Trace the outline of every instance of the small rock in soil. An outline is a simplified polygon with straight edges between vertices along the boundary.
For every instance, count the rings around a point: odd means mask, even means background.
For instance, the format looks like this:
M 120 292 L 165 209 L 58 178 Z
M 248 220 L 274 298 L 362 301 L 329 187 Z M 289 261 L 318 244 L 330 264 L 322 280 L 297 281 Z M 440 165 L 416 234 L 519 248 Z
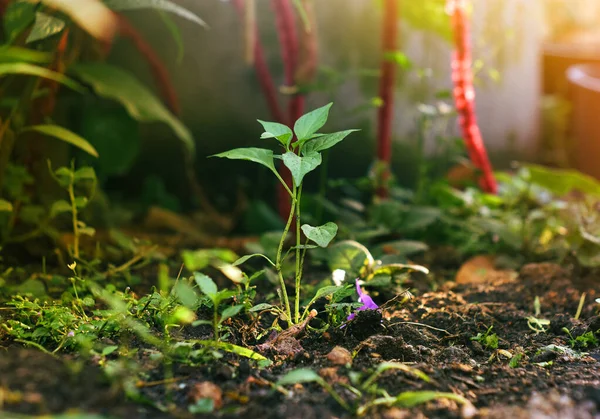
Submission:
M 340 346 L 336 346 L 327 354 L 327 358 L 332 364 L 337 365 L 344 365 L 352 363 L 352 356 L 350 352 L 346 349 Z
M 208 398 L 213 400 L 214 406 L 215 409 L 219 409 L 223 406 L 222 397 L 222 391 L 220 387 L 211 382 L 205 381 L 193 385 L 188 394 L 188 398 L 191 403 L 196 403 L 198 400 Z

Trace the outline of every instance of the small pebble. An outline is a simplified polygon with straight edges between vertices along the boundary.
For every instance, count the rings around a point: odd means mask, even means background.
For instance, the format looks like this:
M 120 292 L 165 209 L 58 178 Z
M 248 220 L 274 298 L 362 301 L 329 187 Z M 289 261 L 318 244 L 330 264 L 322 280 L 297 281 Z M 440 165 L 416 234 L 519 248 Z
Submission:
M 336 346 L 328 353 L 327 358 L 332 364 L 337 365 L 343 365 L 352 364 L 352 356 L 350 352 L 346 349 L 340 346 Z

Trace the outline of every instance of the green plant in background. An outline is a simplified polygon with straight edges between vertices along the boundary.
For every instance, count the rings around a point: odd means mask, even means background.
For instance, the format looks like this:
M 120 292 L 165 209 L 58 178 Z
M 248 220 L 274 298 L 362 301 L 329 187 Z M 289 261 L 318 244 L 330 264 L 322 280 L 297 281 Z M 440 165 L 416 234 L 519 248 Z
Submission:
M 235 316 L 246 307 L 242 304 L 229 306 L 220 313 L 219 308 L 220 303 L 225 300 L 237 295 L 237 291 L 227 290 L 218 290 L 217 286 L 211 278 L 201 273 L 194 273 L 194 279 L 200 290 L 205 295 L 211 300 L 213 307 L 213 317 L 212 321 L 200 320 L 195 321 L 192 323 L 195 327 L 201 324 L 210 324 L 213 328 L 213 334 L 214 340 L 219 341 L 219 331 L 220 327 L 224 321 Z
M 260 121 L 265 131 L 261 136 L 262 139 L 275 139 L 282 146 L 284 153 L 276 156 L 271 149 L 259 148 L 237 148 L 214 156 L 218 157 L 239 160 L 249 160 L 267 167 L 283 185 L 291 198 L 291 209 L 283 232 L 280 239 L 274 262 L 264 254 L 254 254 L 243 257 L 235 263 L 240 264 L 255 256 L 263 257 L 277 272 L 280 289 L 280 298 L 288 325 L 301 322 L 300 299 L 303 264 L 307 249 L 327 246 L 335 236 L 338 228 L 335 223 L 329 222 L 320 226 L 301 225 L 301 201 L 303 180 L 306 175 L 317 168 L 322 162 L 322 152 L 334 146 L 355 130 L 349 130 L 326 134 L 317 133 L 327 123 L 331 103 L 304 115 L 297 120 L 293 129 L 279 123 Z M 288 253 L 283 253 L 284 244 L 293 224 L 295 218 L 295 245 L 291 250 L 295 250 L 295 301 L 293 315 L 290 305 L 283 273 L 282 265 Z M 275 159 L 281 160 L 292 174 L 293 182 L 290 188 L 280 176 L 275 166 Z M 301 231 L 307 239 L 303 245 Z M 307 242 L 312 241 L 316 246 Z

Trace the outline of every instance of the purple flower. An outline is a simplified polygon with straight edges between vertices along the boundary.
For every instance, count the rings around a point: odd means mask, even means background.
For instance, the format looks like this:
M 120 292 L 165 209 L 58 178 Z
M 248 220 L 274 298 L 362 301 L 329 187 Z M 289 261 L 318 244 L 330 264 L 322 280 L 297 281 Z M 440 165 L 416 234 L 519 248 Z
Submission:
M 356 289 L 359 297 L 358 301 L 363 304 L 362 306 L 357 309 L 357 311 L 370 310 L 374 310 L 379 308 L 377 304 L 373 301 L 371 297 L 362 291 L 361 286 L 360 288 L 358 277 L 356 280 Z M 351 313 L 347 318 L 347 320 L 353 320 L 357 313 Z

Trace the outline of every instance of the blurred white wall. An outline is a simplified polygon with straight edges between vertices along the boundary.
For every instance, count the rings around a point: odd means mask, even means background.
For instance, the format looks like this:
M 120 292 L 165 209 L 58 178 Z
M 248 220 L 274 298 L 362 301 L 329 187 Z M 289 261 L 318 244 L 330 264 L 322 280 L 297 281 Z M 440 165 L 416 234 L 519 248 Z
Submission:
M 538 135 L 538 113 L 540 98 L 540 56 L 543 28 L 542 0 L 474 0 L 473 27 L 474 60 L 481 60 L 484 64 L 477 77 L 476 98 L 479 120 L 485 141 L 491 151 L 527 156 L 533 153 Z M 219 118 L 254 127 L 255 118 L 269 119 L 268 113 L 252 71 L 244 65 L 242 31 L 233 4 L 222 0 L 176 0 L 182 5 L 199 14 L 212 28 L 207 32 L 178 18 L 186 48 L 186 57 L 179 66 L 175 61 L 176 53 L 174 43 L 158 19 L 150 14 L 130 15 L 166 59 L 182 100 L 185 120 L 190 125 L 214 124 Z M 354 71 L 355 76 L 346 78 L 333 92 L 313 94 L 309 100 L 309 107 L 333 98 L 338 104 L 339 125 L 351 126 L 355 119 L 375 121 L 375 109 L 359 115 L 348 111 L 364 105 L 377 93 L 375 78 L 356 77 L 360 68 L 378 69 L 380 42 L 380 17 L 374 6 L 374 0 L 316 0 L 321 48 L 320 63 L 348 75 Z M 415 69 L 403 74 L 398 84 L 395 129 L 395 139 L 402 141 L 414 136 L 417 102 L 434 103 L 436 92 L 451 89 L 450 72 L 451 45 L 434 34 L 415 30 L 402 23 L 402 41 L 405 53 L 415 63 Z M 278 83 L 282 82 L 278 45 L 268 0 L 257 0 L 261 33 L 270 64 Z M 501 76 L 496 80 L 489 76 L 497 70 Z M 222 144 L 216 144 L 215 150 L 224 148 Z M 431 69 L 423 74 L 416 69 Z M 129 66 L 144 65 L 137 62 Z

